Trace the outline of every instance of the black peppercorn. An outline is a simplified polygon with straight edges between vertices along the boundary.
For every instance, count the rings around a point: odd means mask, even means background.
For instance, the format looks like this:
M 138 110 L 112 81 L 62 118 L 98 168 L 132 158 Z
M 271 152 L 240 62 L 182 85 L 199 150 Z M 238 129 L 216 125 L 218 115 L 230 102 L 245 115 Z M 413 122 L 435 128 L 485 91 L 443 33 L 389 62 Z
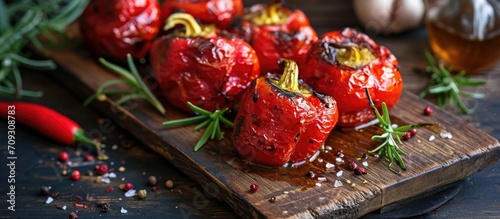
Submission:
M 149 176 L 148 179 L 148 184 L 152 186 L 156 185 L 157 181 L 157 178 L 154 176 Z
M 316 175 L 313 171 L 309 171 L 306 176 L 312 179 L 313 179 L 317 176 Z
M 102 203 L 101 206 L 102 210 L 100 211 L 104 212 L 108 212 L 110 209 L 110 204 L 108 203 Z
M 48 195 L 49 195 L 50 191 L 48 187 L 46 186 L 42 186 L 40 189 L 41 195 L 45 196 Z
M 274 203 L 276 201 L 276 197 L 274 196 L 273 196 L 268 200 L 272 203 Z

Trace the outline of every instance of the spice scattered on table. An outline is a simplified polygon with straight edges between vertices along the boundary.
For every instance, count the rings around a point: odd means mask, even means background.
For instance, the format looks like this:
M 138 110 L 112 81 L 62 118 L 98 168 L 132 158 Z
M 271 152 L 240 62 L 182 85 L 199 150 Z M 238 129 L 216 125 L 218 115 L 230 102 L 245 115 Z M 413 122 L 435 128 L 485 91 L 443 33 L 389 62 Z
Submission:
M 433 111 L 432 107 L 428 106 L 427 105 L 424 109 L 423 113 L 425 114 L 423 115 L 430 115 L 434 112 Z
M 140 190 L 139 190 L 137 194 L 137 196 L 141 199 L 142 199 L 146 198 L 147 194 L 147 191 L 144 189 Z
M 148 184 L 152 186 L 156 185 L 157 181 L 157 178 L 154 176 L 149 176 L 148 179 Z
M 256 184 L 251 184 L 250 187 L 250 192 L 252 192 L 252 193 L 257 191 L 259 188 L 260 187 Z
M 80 178 L 80 171 L 78 170 L 73 170 L 72 173 L 71 179 L 75 181 L 78 181 Z
M 76 213 L 72 212 L 68 215 L 68 219 L 78 219 L 78 215 Z
M 355 170 L 354 168 L 354 173 L 357 175 L 367 174 L 366 169 L 364 167 L 358 166 Z
M 134 188 L 133 184 L 129 182 L 128 182 L 126 183 L 125 184 L 123 190 L 128 191 Z
M 42 195 L 44 196 L 49 195 L 50 191 L 50 189 L 46 186 L 42 186 L 40 189 L 41 196 Z
M 103 209 L 100 211 L 104 212 L 108 212 L 111 208 L 110 207 L 110 203 L 105 202 L 107 203 L 103 203 L 99 206 Z
M 123 214 L 127 213 L 129 211 L 127 210 L 122 207 L 121 208 L 120 212 Z
M 69 156 L 70 155 L 66 152 L 61 152 L 59 155 L 59 160 L 62 162 L 66 162 L 68 160 Z
M 96 170 L 99 175 L 103 175 L 107 173 L 108 173 L 108 165 L 105 163 L 104 163 L 100 165 L 96 165 Z
M 129 190 L 124 194 L 126 198 L 127 197 L 132 197 L 136 195 L 136 190 L 132 189 L 130 190 Z
M 47 204 L 51 204 L 49 203 L 53 202 L 54 199 L 53 198 L 49 196 L 48 198 L 47 196 L 47 199 L 45 203 Z
M 269 202 L 273 203 L 276 202 L 276 198 L 277 197 L 273 196 L 269 199 Z
M 89 154 L 85 156 L 84 159 L 86 161 L 90 161 L 94 160 L 94 156 Z
M 167 180 L 165 184 L 168 189 L 169 189 L 173 188 L 174 184 L 172 180 Z

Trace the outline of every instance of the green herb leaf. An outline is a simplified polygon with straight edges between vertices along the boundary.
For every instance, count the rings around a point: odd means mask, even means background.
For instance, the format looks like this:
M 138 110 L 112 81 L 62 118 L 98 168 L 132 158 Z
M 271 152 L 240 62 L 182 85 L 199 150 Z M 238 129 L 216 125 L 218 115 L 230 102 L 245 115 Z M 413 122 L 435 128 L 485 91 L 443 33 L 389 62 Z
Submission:
M 77 19 L 85 8 L 89 0 L 59 0 L 41 1 L 25 0 L 11 1 L 7 4 L 4 0 L 0 0 L 0 63 L 3 63 L 0 67 L 0 95 L 14 96 L 20 98 L 25 96 L 30 97 L 39 97 L 44 93 L 35 91 L 27 91 L 22 89 L 22 78 L 17 66 L 22 66 L 39 70 L 53 70 L 57 67 L 54 62 L 50 60 L 36 60 L 28 58 L 22 50 L 30 43 L 42 53 L 44 49 L 43 44 L 37 38 L 42 34 L 53 32 L 57 26 L 58 31 L 62 31 L 70 23 Z M 6 61 L 11 63 L 5 66 Z
M 234 124 L 222 115 L 228 111 L 228 107 L 221 110 L 216 110 L 213 112 L 208 111 L 199 107 L 195 105 L 188 101 L 187 104 L 194 112 L 200 114 L 196 116 L 189 118 L 174 120 L 163 122 L 163 125 L 167 127 L 190 125 L 198 122 L 202 122 L 194 127 L 194 132 L 204 127 L 207 127 L 203 134 L 197 142 L 194 147 L 194 151 L 197 151 L 202 148 L 209 139 L 223 140 L 223 135 L 221 129 L 221 122 L 229 127 L 233 128 Z
M 400 137 L 401 136 L 405 135 L 406 131 L 428 125 L 429 124 L 412 125 L 408 125 L 396 127 L 396 128 L 392 126 L 390 119 L 389 111 L 387 106 L 385 102 L 382 102 L 382 106 L 381 106 L 383 114 L 381 115 L 371 99 L 371 98 L 367 88 L 365 91 L 370 106 L 379 121 L 380 126 L 384 132 L 381 134 L 372 136 L 371 140 L 376 141 L 382 141 L 382 143 L 374 149 L 367 152 L 371 154 L 376 153 L 380 155 L 385 156 L 388 160 L 388 166 L 391 167 L 395 159 L 402 169 L 406 169 L 406 166 L 403 159 L 402 159 L 401 155 L 407 155 L 407 153 L 400 149 L 398 144 L 402 144 Z
M 129 70 L 115 64 L 109 62 L 102 58 L 99 59 L 99 62 L 106 68 L 110 70 L 119 75 L 123 79 L 115 79 L 107 81 L 101 84 L 94 94 L 88 98 L 84 102 L 85 106 L 98 97 L 103 94 L 116 93 L 120 93 L 125 94 L 116 103 L 120 105 L 128 101 L 135 99 L 145 99 L 153 105 L 161 114 L 165 114 L 165 110 L 163 106 L 159 101 L 153 94 L 149 89 L 140 76 L 133 59 L 131 55 L 127 53 L 127 61 Z M 113 92 L 107 92 L 106 88 L 113 85 L 117 85 L 118 84 L 126 84 L 131 90 L 113 90 Z
M 464 86 L 481 86 L 487 83 L 486 82 L 477 80 L 467 77 L 464 71 L 462 71 L 455 75 L 451 74 L 449 69 L 446 69 L 442 64 L 438 64 L 430 52 L 426 50 L 424 54 L 427 61 L 427 69 L 431 74 L 430 81 L 430 85 L 418 95 L 423 98 L 429 94 L 437 95 L 437 104 L 441 107 L 445 107 L 448 101 L 452 104 L 456 104 L 461 111 L 466 114 L 471 114 L 474 110 L 467 107 L 465 103 L 463 102 L 462 97 L 468 98 L 479 99 L 484 97 L 484 94 L 468 92 L 461 90 Z

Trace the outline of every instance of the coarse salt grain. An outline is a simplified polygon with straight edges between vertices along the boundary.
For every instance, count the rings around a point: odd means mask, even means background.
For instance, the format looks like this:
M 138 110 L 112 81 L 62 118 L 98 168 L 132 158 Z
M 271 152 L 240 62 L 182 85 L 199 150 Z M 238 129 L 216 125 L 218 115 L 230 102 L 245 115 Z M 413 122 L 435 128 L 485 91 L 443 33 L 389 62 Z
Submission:
M 342 186 L 343 186 L 343 183 L 339 180 L 335 180 L 334 185 L 335 188 Z
M 432 135 L 429 137 L 429 141 L 432 141 L 436 138 L 434 137 L 436 136 Z
M 327 178 L 325 177 L 319 177 L 317 178 L 319 182 L 320 180 L 322 182 L 327 180 Z
M 108 184 L 111 182 L 109 178 L 103 178 L 102 177 L 101 182 Z
M 325 167 L 328 169 L 331 168 L 335 167 L 335 165 L 330 163 L 326 163 Z
M 336 157 L 336 162 L 341 163 L 343 163 L 343 159 L 339 157 L 337 159 Z
M 136 190 L 130 189 L 132 190 L 128 190 L 125 194 L 124 193 L 125 197 L 132 197 L 136 195 Z
M 342 176 L 343 175 L 343 171 L 341 170 L 337 172 L 336 175 L 338 177 Z
M 111 150 L 116 150 L 118 147 L 119 146 L 115 144 L 111 147 L 113 149 Z
M 321 187 L 321 183 L 315 183 L 316 187 Z
M 452 138 L 452 134 L 449 132 L 443 131 L 440 133 L 440 137 L 450 139 Z
M 61 207 L 62 210 L 66 210 L 67 208 L 67 206 L 65 205 Z
M 49 196 L 48 198 L 47 196 L 47 199 L 45 203 L 47 204 L 51 204 L 49 203 L 53 202 L 54 199 L 53 198 Z
M 368 163 L 369 162 L 366 161 L 362 162 L 362 165 L 366 167 L 367 165 L 368 167 Z
M 127 213 L 129 211 L 127 210 L 122 207 L 121 208 L 120 212 L 123 214 Z
M 108 173 L 108 177 L 111 178 L 116 178 L 117 177 L 115 173 L 111 172 L 112 173 Z
M 332 150 L 333 148 L 330 146 L 329 146 L 324 147 L 328 150 Z

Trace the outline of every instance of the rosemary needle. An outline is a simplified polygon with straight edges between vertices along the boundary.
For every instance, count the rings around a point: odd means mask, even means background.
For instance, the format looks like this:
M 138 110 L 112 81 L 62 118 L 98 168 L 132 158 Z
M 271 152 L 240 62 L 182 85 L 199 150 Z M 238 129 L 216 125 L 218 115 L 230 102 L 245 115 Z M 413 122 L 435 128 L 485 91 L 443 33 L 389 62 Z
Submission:
M 455 75 L 451 75 L 451 70 L 446 68 L 441 64 L 438 64 L 430 52 L 426 50 L 424 53 L 428 66 L 428 70 L 431 74 L 430 85 L 418 95 L 423 99 L 428 94 L 436 95 L 437 99 L 437 103 L 441 108 L 445 107 L 448 101 L 453 104 L 456 104 L 461 111 L 466 114 L 471 114 L 474 110 L 467 107 L 465 103 L 463 102 L 462 97 L 477 99 L 484 98 L 484 94 L 468 92 L 461 89 L 462 87 L 469 86 L 481 86 L 487 83 L 486 82 L 477 80 L 467 77 L 464 71 L 462 71 Z
M 182 119 L 167 121 L 163 123 L 163 126 L 170 127 L 182 126 L 200 123 L 194 127 L 195 131 L 200 129 L 204 127 L 207 127 L 202 135 L 195 145 L 194 147 L 194 151 L 197 151 L 202 148 L 209 139 L 215 139 L 219 140 L 223 139 L 223 135 L 220 127 L 221 123 L 232 128 L 234 127 L 234 124 L 222 115 L 229 109 L 225 108 L 221 110 L 216 110 L 213 112 L 208 111 L 197 106 L 187 101 L 188 106 L 198 115 L 194 117 Z

